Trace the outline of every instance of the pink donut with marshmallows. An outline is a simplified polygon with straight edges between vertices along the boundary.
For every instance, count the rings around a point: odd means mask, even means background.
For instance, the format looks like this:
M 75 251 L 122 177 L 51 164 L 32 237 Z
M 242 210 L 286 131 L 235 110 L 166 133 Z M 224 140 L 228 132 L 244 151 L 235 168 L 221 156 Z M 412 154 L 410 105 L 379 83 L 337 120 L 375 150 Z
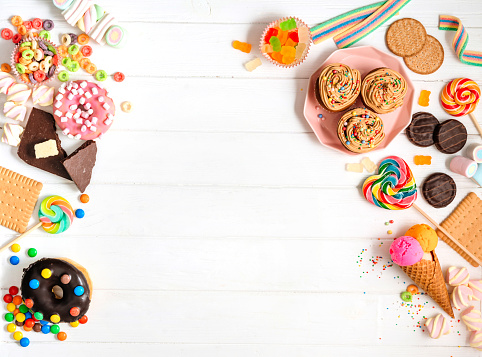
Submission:
M 64 134 L 72 138 L 86 140 L 94 140 L 100 138 L 109 129 L 113 122 L 115 113 L 115 106 L 113 100 L 108 96 L 108 92 L 103 88 L 96 84 L 85 80 L 80 80 L 62 84 L 58 91 L 56 92 L 53 105 L 54 119 Z

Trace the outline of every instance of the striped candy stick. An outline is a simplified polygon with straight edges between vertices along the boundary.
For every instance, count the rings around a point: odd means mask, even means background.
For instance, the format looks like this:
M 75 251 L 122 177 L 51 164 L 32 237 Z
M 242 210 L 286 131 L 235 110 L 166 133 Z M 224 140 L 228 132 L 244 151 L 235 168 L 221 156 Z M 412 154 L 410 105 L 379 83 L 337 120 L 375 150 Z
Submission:
M 459 18 L 454 16 L 446 15 L 440 15 L 439 20 L 439 29 L 442 30 L 452 31 L 456 31 L 452 46 L 456 54 L 459 58 L 461 62 L 466 64 L 478 66 L 482 66 L 482 52 L 472 51 L 466 49 L 468 42 L 468 34 Z
M 313 42 L 317 44 L 342 32 L 354 26 L 362 21 L 375 12 L 375 11 L 387 1 L 382 1 L 376 3 L 358 8 L 335 17 L 311 28 L 310 30 Z
M 338 48 L 346 48 L 354 44 L 374 31 L 380 26 L 400 11 L 404 6 L 410 2 L 410 0 L 388 0 L 371 15 L 356 25 L 344 32 L 335 36 L 334 41 Z

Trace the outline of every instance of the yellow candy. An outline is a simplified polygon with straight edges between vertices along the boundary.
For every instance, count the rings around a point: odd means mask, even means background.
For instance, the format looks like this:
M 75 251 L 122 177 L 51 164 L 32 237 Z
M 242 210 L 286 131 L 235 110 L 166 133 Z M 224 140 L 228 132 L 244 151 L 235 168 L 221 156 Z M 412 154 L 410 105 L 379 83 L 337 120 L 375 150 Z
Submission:
M 11 250 L 14 252 L 19 252 L 21 248 L 22 247 L 18 244 L 14 244 L 11 246 Z
M 290 46 L 282 46 L 280 53 L 284 56 L 291 57 L 295 57 L 296 53 L 296 49 L 294 47 Z
M 55 323 L 59 323 L 60 321 L 60 316 L 56 314 L 54 316 L 53 314 L 50 318 L 51 322 Z
M 282 59 L 282 63 L 285 64 L 290 64 L 294 62 L 295 61 L 295 57 L 293 56 L 283 56 Z
M 9 312 L 13 312 L 15 310 L 16 306 L 16 305 L 12 303 L 8 303 L 6 307 Z
M 11 333 L 13 333 L 16 329 L 16 325 L 13 323 L 11 323 L 7 325 L 7 331 Z
M 50 269 L 43 269 L 41 273 L 41 276 L 45 279 L 47 279 L 51 277 L 52 273 Z
M 25 314 L 19 312 L 16 316 L 15 314 L 15 317 L 16 321 L 20 322 L 24 322 L 26 318 Z
M 262 52 L 265 53 L 272 53 L 273 51 L 273 49 L 271 45 L 269 44 L 264 44 L 261 49 Z
M 79 321 L 73 321 L 75 322 L 70 322 L 70 325 L 75 328 L 76 327 L 80 326 L 79 325 Z
M 23 337 L 23 336 L 22 332 L 18 331 L 13 334 L 13 338 L 18 341 L 20 341 Z

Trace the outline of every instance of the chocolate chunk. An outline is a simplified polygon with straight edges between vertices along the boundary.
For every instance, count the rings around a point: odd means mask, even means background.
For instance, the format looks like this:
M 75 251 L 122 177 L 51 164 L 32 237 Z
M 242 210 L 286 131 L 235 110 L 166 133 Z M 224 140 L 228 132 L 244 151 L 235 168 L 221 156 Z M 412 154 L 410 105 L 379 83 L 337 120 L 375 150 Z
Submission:
M 406 135 L 410 142 L 417 146 L 422 147 L 428 147 L 434 144 L 434 131 L 439 122 L 432 114 L 425 112 L 420 112 L 413 114 L 411 123 L 406 129 Z
M 454 119 L 450 119 L 438 125 L 435 129 L 434 135 L 435 145 L 437 149 L 443 153 L 450 154 L 455 153 L 459 151 L 464 147 L 467 140 L 467 131 L 464 125 L 459 121 Z
M 436 208 L 441 208 L 445 207 L 451 203 L 454 199 L 456 195 L 456 185 L 454 181 L 451 177 L 446 174 L 442 173 L 434 173 L 429 176 L 424 182 L 422 186 L 422 192 L 423 196 L 427 202 L 431 205 Z
M 19 145 L 17 153 L 20 158 L 28 164 L 61 177 L 71 180 L 70 176 L 60 161 L 67 156 L 64 150 L 62 149 L 60 140 L 56 132 L 55 120 L 51 114 L 36 108 L 32 108 L 27 124 Z M 36 158 L 34 147 L 36 144 L 44 142 L 51 139 L 55 140 L 57 144 L 57 148 L 59 152 L 57 155 L 39 159 Z
M 95 166 L 97 149 L 95 141 L 89 140 L 83 144 L 69 156 L 62 161 L 62 163 L 74 182 L 77 186 L 79 190 L 83 193 L 90 183 L 93 167 Z

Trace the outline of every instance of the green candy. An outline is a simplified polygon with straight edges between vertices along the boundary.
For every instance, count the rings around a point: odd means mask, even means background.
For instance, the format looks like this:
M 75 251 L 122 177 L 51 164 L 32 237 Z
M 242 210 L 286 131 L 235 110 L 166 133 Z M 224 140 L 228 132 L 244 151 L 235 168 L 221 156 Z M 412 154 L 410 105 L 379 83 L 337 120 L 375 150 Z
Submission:
M 59 325 L 55 324 L 53 324 L 50 328 L 50 332 L 52 332 L 54 334 L 58 334 L 60 332 L 60 328 Z
M 30 42 L 24 42 L 20 44 L 20 47 L 27 47 L 25 46 L 31 47 L 32 43 Z
M 23 74 L 25 73 L 26 67 L 20 63 L 16 63 L 15 66 L 16 66 L 16 70 L 17 70 L 19 74 Z
M 37 250 L 34 248 L 30 248 L 27 253 L 29 257 L 35 257 L 37 254 Z
M 80 69 L 80 65 L 78 61 L 72 61 L 70 67 L 67 69 L 72 72 L 76 72 Z
M 269 41 L 272 47 L 274 52 L 280 52 L 281 50 L 281 43 L 278 37 L 274 36 L 272 36 Z
M 22 52 L 22 57 L 27 60 L 29 60 L 33 58 L 34 57 L 34 53 L 33 51 L 29 49 L 30 50 L 26 50 Z
M 288 31 L 296 28 L 297 27 L 295 18 L 294 20 L 293 18 L 286 20 L 280 23 L 280 29 L 283 31 Z
M 95 74 L 95 76 L 96 80 L 100 81 L 104 81 L 106 80 L 108 76 L 106 72 L 103 70 L 98 70 Z
M 12 322 L 14 320 L 14 316 L 13 313 L 6 313 L 4 316 L 5 320 L 8 322 Z
M 58 75 L 58 77 L 59 81 L 64 82 L 68 81 L 69 79 L 69 73 L 66 71 L 65 70 L 61 71 Z
M 405 291 L 401 293 L 401 299 L 406 302 L 411 302 L 412 300 L 412 296 L 411 292 Z
M 25 304 L 21 304 L 23 305 L 20 305 L 19 310 L 20 312 L 25 314 L 26 313 L 27 313 L 29 309 L 28 308 Z
M 77 45 L 70 45 L 68 49 L 68 53 L 72 55 L 76 55 L 79 51 L 79 46 Z
M 38 321 L 43 320 L 43 314 L 40 312 L 35 312 L 34 315 L 35 319 L 40 320 Z
M 48 40 L 52 39 L 51 38 L 50 32 L 45 30 L 41 30 L 43 31 L 40 31 L 39 36 L 41 38 Z
M 70 58 L 68 57 L 66 57 L 62 59 L 61 64 L 65 67 L 67 68 L 71 66 L 71 62 L 72 62 Z

